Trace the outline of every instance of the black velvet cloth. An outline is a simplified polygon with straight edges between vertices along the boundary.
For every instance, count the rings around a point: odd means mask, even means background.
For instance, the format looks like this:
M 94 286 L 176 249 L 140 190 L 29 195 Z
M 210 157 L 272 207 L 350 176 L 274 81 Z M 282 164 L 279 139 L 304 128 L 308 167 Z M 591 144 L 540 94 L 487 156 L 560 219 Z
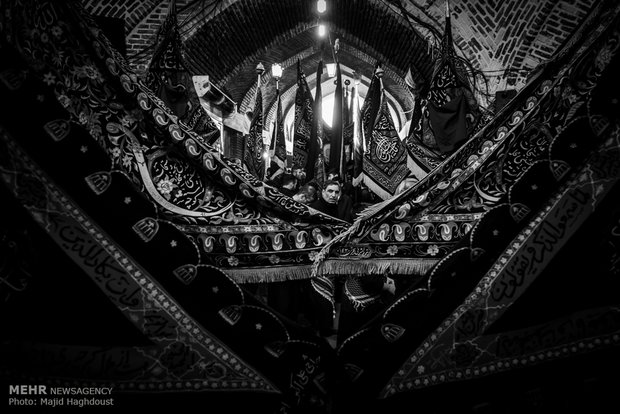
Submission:
M 346 221 L 351 222 L 353 221 L 353 205 L 352 200 L 348 195 L 343 194 L 340 198 L 337 205 L 328 203 L 321 197 L 317 200 L 309 205 L 314 208 L 322 212 Z
M 330 215 L 334 217 L 338 217 L 338 204 L 332 204 L 328 203 L 320 196 L 317 200 L 310 204 L 310 208 L 311 207 L 319 211 Z
M 284 187 L 279 188 L 279 190 L 281 193 L 286 195 L 290 197 L 293 197 L 296 193 L 297 192 L 295 189 L 291 189 Z

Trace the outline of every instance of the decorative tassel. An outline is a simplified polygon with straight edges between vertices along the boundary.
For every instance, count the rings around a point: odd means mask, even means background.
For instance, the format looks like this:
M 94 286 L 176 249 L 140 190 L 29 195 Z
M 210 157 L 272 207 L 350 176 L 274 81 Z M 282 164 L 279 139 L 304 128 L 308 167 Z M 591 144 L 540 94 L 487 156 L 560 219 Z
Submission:
M 324 262 L 321 270 L 321 274 L 332 275 L 345 275 L 356 274 L 375 275 L 396 274 L 416 275 L 420 276 L 425 274 L 429 270 L 440 260 L 438 259 L 391 259 L 383 258 L 379 260 L 332 259 Z
M 310 264 L 305 266 L 292 266 L 270 267 L 244 268 L 239 268 L 221 269 L 237 283 L 261 283 L 280 282 L 290 280 L 297 280 L 310 278 L 312 273 Z

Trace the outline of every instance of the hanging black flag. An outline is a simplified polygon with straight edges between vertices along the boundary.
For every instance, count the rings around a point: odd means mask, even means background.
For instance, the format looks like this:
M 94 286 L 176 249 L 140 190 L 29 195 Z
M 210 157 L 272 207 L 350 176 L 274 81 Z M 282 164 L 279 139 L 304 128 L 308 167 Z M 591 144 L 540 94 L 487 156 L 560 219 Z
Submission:
M 298 59 L 297 70 L 298 68 L 297 90 L 295 100 L 293 154 L 292 169 L 299 168 L 306 170 L 314 169 L 312 164 L 308 162 L 310 158 L 310 151 L 313 149 L 311 144 L 313 120 L 313 109 L 314 101 L 305 76 L 301 69 L 301 64 Z
M 352 154 L 353 166 L 352 183 L 355 187 L 359 185 L 363 178 L 363 158 L 364 148 L 362 126 L 362 119 L 358 97 L 358 86 L 355 86 L 352 92 L 352 119 L 353 135 L 352 139 L 353 143 Z
M 444 34 L 442 40 L 440 55 L 432 77 L 428 97 L 428 111 L 429 123 L 434 134 L 436 143 L 440 151 L 444 153 L 454 150 L 465 141 L 473 130 L 480 117 L 478 106 L 470 87 L 466 72 L 462 67 L 465 62 L 456 56 L 453 42 L 450 19 L 449 6 L 446 2 L 446 21 Z M 466 121 L 469 116 L 470 122 Z
M 368 188 L 384 200 L 394 195 L 399 184 L 406 178 L 409 173 L 407 166 L 407 151 L 396 130 L 388 108 L 378 71 L 376 71 L 364 104 L 363 113 L 363 129 L 368 143 L 363 159 L 363 180 Z M 379 98 L 377 103 L 377 93 Z
M 147 72 L 146 85 L 184 122 L 197 133 L 203 137 L 207 143 L 211 144 L 220 137 L 219 129 L 203 108 L 196 93 L 191 75 L 185 64 L 182 54 L 182 44 L 177 22 L 176 2 L 173 0 L 170 5 L 167 16 L 159 30 L 157 37 L 157 46 Z
M 323 71 L 323 60 L 318 63 L 316 75 L 316 83 L 313 112 L 312 125 L 309 146 L 307 166 L 307 181 L 314 180 L 321 185 L 325 181 L 324 166 L 322 156 L 322 141 L 323 133 L 322 110 L 322 96 L 321 79 Z
M 354 148 L 354 171 L 353 173 L 354 185 L 358 185 L 363 180 L 364 176 L 363 164 L 364 154 L 369 147 L 370 139 L 376 118 L 379 111 L 381 100 L 381 90 L 379 78 L 375 75 L 380 67 L 380 63 L 377 63 L 368 90 L 359 115 L 359 125 L 358 130 L 360 134 L 360 139 L 358 144 Z
M 282 115 L 282 108 L 279 90 L 277 90 L 277 102 L 276 119 L 271 141 L 270 150 L 273 153 L 270 166 L 271 174 L 269 178 L 272 180 L 286 172 L 286 162 L 287 158 L 286 149 L 286 145 Z
M 334 100 L 332 124 L 332 133 L 330 149 L 330 156 L 329 163 L 330 169 L 329 173 L 335 173 L 339 175 L 341 179 L 344 179 L 343 162 L 343 118 L 343 94 L 341 70 L 339 62 L 336 62 L 336 87 L 334 96 Z
M 263 155 L 264 150 L 263 137 L 263 112 L 262 93 L 259 85 L 257 89 L 256 99 L 252 119 L 250 126 L 248 135 L 246 135 L 244 158 L 244 162 L 249 172 L 255 176 L 260 180 L 264 180 L 265 167 L 265 163 Z
M 405 140 L 407 151 L 407 159 L 408 167 L 415 178 L 419 180 L 425 177 L 432 170 L 440 164 L 444 157 L 439 150 L 429 124 L 427 101 L 423 99 L 421 91 L 415 84 L 410 69 L 406 75 L 405 80 L 414 98 L 414 107 L 407 137 Z

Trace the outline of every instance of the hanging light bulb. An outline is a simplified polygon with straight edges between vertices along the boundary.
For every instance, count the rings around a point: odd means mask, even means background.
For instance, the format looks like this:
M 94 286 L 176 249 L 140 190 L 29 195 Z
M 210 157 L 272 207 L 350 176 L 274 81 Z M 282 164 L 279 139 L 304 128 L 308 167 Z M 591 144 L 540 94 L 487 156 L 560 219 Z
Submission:
M 324 0 L 318 0 L 317 3 L 317 10 L 320 15 L 326 11 L 326 1 Z
M 318 27 L 318 34 L 320 37 L 324 37 L 326 33 L 326 28 L 324 24 L 319 24 Z
M 272 66 L 272 75 L 276 80 L 277 82 L 282 76 L 282 66 L 278 63 L 274 63 Z

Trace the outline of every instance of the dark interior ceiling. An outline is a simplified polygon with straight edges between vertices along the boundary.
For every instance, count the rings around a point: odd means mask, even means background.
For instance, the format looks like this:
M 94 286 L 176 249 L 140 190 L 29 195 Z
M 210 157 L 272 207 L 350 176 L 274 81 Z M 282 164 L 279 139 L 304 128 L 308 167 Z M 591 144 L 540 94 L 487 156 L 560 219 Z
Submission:
M 398 100 L 401 106 L 407 109 L 410 101 L 402 78 L 410 66 L 416 80 L 423 82 L 430 78 L 432 67 L 426 40 L 400 15 L 384 1 L 331 1 L 330 8 L 321 18 L 329 27 L 329 37 L 319 38 L 317 31 L 316 1 L 304 1 L 261 0 L 249 2 L 235 2 L 186 39 L 188 65 L 197 73 L 211 67 L 211 75 L 230 96 L 238 102 L 242 102 L 246 96 L 252 96 L 256 82 L 255 67 L 258 62 L 282 62 L 284 71 L 280 84 L 284 92 L 296 83 L 296 61 L 300 60 L 303 72 L 309 75 L 315 73 L 320 58 L 327 62 L 334 61 L 329 42 L 339 38 L 340 48 L 337 56 L 347 77 L 355 71 L 367 78 L 371 76 L 376 62 L 381 61 L 386 72 L 385 85 Z M 267 88 L 264 92 L 268 103 L 272 98 L 274 88 Z M 264 81 L 269 81 L 270 75 L 266 72 Z
M 315 84 L 314 74 L 319 60 L 334 61 L 329 41 L 318 37 L 316 28 L 319 18 L 314 0 L 177 0 L 178 17 L 188 66 L 194 75 L 209 75 L 212 82 L 237 102 L 241 112 L 250 110 L 257 83 L 255 67 L 261 61 L 267 69 L 261 79 L 265 105 L 269 109 L 275 98 L 275 83 L 269 72 L 272 63 L 281 63 L 284 71 L 280 84 L 285 109 L 292 105 L 297 77 L 296 66 L 298 59 L 313 91 Z M 450 0 L 450 13 L 456 50 L 486 76 L 491 97 L 498 90 L 522 88 L 531 69 L 549 58 L 587 16 L 595 0 Z M 340 39 L 339 59 L 345 78 L 352 78 L 354 71 L 362 75 L 362 81 L 367 83 L 377 62 L 381 62 L 385 72 L 384 85 L 399 108 L 405 113 L 411 108 L 412 98 L 403 79 L 409 68 L 416 82 L 429 82 L 432 70 L 431 45 L 436 44 L 444 30 L 446 0 L 327 0 L 327 12 L 319 17 L 329 28 L 329 40 Z M 167 12 L 169 0 L 126 1 L 114 0 L 87 0 L 82 2 L 91 14 L 123 19 L 129 59 L 139 71 L 144 70 L 152 52 L 157 30 Z M 324 74 L 323 81 L 329 90 L 329 83 Z

